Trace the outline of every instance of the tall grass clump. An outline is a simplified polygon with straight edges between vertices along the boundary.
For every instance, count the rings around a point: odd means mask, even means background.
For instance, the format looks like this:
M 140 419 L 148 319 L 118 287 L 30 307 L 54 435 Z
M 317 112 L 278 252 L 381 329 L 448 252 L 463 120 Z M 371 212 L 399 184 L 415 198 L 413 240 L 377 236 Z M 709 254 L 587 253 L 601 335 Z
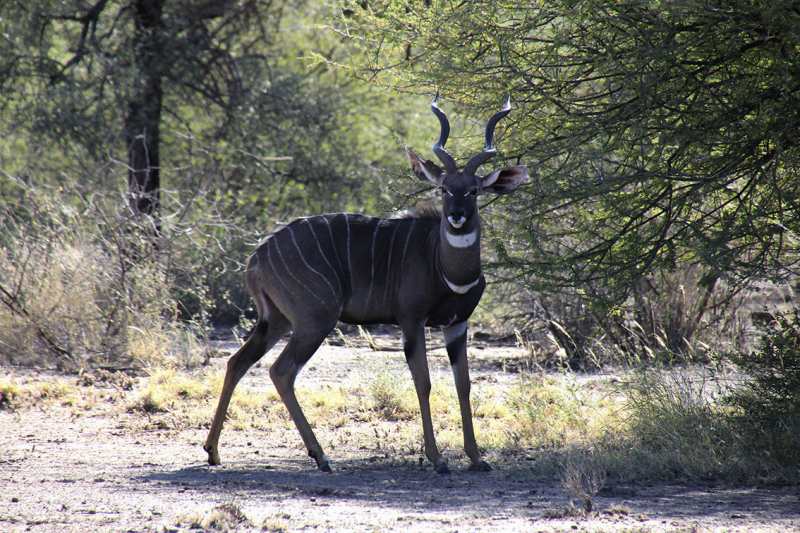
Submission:
M 628 466 L 634 470 L 630 475 L 659 479 L 701 479 L 725 477 L 729 475 L 734 464 L 736 434 L 731 424 L 728 410 L 719 402 L 721 391 L 716 380 L 703 369 L 685 368 L 651 369 L 640 370 L 625 384 L 628 432 L 634 454 L 639 458 Z

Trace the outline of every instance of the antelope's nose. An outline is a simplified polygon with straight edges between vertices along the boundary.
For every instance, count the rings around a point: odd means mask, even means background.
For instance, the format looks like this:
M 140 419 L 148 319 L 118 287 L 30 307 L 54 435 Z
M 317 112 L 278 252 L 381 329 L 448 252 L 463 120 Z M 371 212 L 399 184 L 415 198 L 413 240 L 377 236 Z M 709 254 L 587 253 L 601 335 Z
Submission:
M 463 225 L 466 220 L 463 209 L 454 209 L 450 211 L 448 216 L 448 220 L 454 228 L 458 229 Z

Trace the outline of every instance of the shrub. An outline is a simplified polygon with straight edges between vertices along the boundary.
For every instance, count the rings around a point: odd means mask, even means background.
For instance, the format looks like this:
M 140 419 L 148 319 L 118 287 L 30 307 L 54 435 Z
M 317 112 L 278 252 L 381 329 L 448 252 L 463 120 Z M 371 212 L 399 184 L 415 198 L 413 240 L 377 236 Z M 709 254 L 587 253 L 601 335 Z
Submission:
M 745 414 L 749 417 L 767 424 L 779 424 L 787 419 L 797 420 L 800 415 L 800 309 L 794 308 L 791 312 L 776 315 L 774 322 L 767 324 L 765 333 L 761 338 L 755 351 L 733 353 L 730 358 L 751 378 L 741 390 L 730 396 L 730 402 L 741 407 Z
M 641 370 L 625 386 L 630 441 L 629 448 L 638 459 L 639 474 L 662 479 L 717 479 L 732 482 L 759 483 L 796 483 L 800 478 L 798 451 L 800 447 L 800 425 L 795 404 L 787 398 L 797 394 L 797 381 L 793 385 L 791 376 L 779 384 L 771 379 L 780 371 L 767 369 L 773 365 L 785 372 L 787 360 L 797 355 L 783 357 L 783 366 L 779 363 L 780 357 L 761 353 L 768 346 L 775 346 L 775 341 L 765 338 L 759 351 L 732 357 L 751 361 L 742 365 L 743 369 L 755 364 L 752 376 L 742 382 L 723 375 L 721 380 L 715 370 L 696 366 L 674 368 L 667 370 Z M 776 344 L 785 348 L 795 341 L 786 342 L 788 337 L 796 337 L 797 330 L 788 333 L 785 326 L 775 326 L 765 337 L 780 335 L 782 340 Z
M 771 469 L 779 471 L 783 481 L 791 482 L 800 478 L 800 391 L 800 309 L 795 308 L 788 312 L 775 315 L 775 321 L 767 325 L 765 333 L 760 339 L 756 351 L 732 353 L 730 357 L 750 378 L 739 388 L 726 398 L 728 403 L 738 408 L 736 424 L 747 438 L 749 454 L 760 457 L 771 464 Z
M 163 254 L 147 235 L 146 221 L 138 221 L 115 211 L 115 197 L 107 205 L 100 192 L 88 200 L 78 185 L 67 182 L 58 190 L 28 185 L 4 176 L 0 189 L 13 191 L 0 201 L 0 365 L 53 366 L 68 372 L 94 366 L 128 369 L 175 352 L 176 343 L 170 341 L 186 329 L 175 321 L 177 305 L 170 288 L 169 263 L 163 260 Z
M 648 475 L 664 479 L 683 478 L 698 479 L 729 476 L 737 461 L 732 453 L 735 433 L 727 413 L 715 400 L 720 394 L 721 387 L 705 369 L 689 367 L 664 370 L 640 370 L 624 386 L 627 393 L 626 406 L 633 447 L 640 456 L 647 457 L 648 465 L 641 469 L 651 471 Z

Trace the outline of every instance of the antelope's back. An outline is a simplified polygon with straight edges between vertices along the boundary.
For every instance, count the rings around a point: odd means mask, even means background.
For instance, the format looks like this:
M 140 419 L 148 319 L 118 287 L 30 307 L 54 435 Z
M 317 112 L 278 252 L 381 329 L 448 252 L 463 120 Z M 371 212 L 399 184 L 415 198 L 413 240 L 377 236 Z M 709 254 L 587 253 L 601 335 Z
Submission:
M 302 301 L 304 309 L 318 309 L 320 313 L 334 313 L 344 322 L 364 324 L 377 323 L 396 323 L 398 296 L 404 287 L 431 278 L 434 261 L 431 257 L 432 241 L 438 234 L 439 220 L 428 217 L 421 218 L 413 216 L 387 219 L 354 214 L 339 213 L 296 219 L 274 233 L 261 244 L 249 261 L 247 271 L 248 278 L 255 276 L 268 282 L 257 285 L 266 286 L 268 295 L 291 320 L 291 311 Z

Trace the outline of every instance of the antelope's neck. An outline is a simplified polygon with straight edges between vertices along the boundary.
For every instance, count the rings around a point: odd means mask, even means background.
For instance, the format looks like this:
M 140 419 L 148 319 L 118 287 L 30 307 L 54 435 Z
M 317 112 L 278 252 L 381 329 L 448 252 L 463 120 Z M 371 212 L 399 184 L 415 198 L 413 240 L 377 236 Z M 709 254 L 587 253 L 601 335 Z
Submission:
M 480 226 L 477 221 L 468 228 L 455 229 L 444 216 L 440 226 L 440 237 L 439 262 L 444 282 L 456 293 L 465 293 L 479 282 L 481 272 L 480 249 Z

